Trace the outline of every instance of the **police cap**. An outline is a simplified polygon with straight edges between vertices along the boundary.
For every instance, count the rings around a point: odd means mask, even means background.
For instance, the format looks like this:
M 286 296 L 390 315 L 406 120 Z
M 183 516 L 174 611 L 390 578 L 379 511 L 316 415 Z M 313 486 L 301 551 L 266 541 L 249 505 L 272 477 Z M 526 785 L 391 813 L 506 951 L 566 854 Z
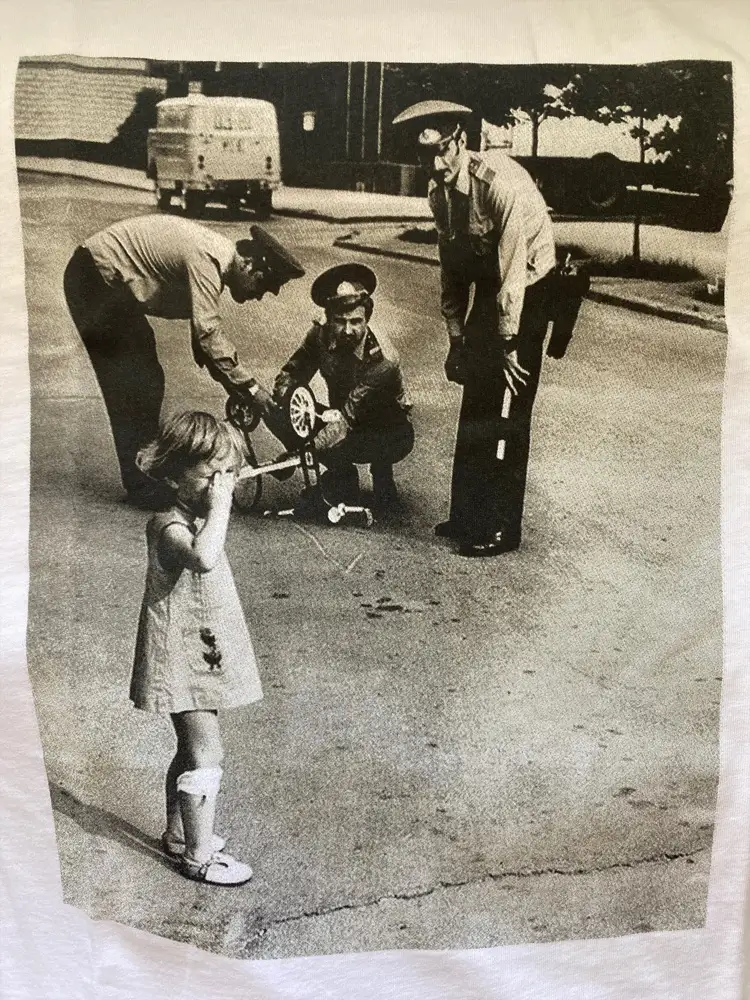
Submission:
M 447 139 L 458 135 L 468 118 L 473 112 L 470 108 L 453 102 L 438 100 L 426 100 L 410 106 L 394 118 L 392 124 L 397 125 L 411 123 L 421 127 L 418 139 L 420 146 L 428 149 L 438 147 Z
M 236 247 L 237 252 L 240 256 L 254 260 L 260 267 L 267 268 L 284 281 L 304 277 L 305 270 L 292 254 L 277 240 L 262 227 L 253 224 L 250 229 L 252 240 L 244 239 L 237 242 Z
M 321 274 L 315 280 L 311 289 L 311 296 L 314 303 L 329 312 L 335 313 L 348 310 L 363 304 L 370 298 L 377 285 L 377 279 L 375 273 L 365 265 L 357 263 L 347 263 L 332 267 Z

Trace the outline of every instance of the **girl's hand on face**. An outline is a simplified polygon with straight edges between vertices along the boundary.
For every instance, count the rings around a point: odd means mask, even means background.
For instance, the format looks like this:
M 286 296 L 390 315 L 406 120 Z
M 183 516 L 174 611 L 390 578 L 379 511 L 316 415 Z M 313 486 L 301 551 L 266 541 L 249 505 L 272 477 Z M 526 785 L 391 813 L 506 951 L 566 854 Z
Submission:
M 214 473 L 209 482 L 208 493 L 208 503 L 209 509 L 220 508 L 227 508 L 231 506 L 236 479 L 235 473 L 231 471 L 224 472 L 218 471 Z

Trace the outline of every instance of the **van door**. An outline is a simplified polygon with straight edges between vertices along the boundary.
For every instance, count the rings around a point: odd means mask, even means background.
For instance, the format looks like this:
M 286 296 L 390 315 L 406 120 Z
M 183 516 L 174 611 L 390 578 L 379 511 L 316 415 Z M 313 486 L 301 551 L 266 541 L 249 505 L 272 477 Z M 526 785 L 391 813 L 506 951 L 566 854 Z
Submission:
M 244 180 L 249 181 L 279 181 L 278 137 L 275 112 L 272 106 L 232 106 L 228 104 L 201 110 L 212 119 L 207 124 L 203 151 L 206 177 L 218 181 Z
M 153 169 L 160 185 L 167 181 L 185 181 L 193 176 L 195 153 L 192 137 L 192 108 L 169 106 L 157 108 L 157 127 L 148 134 L 149 166 Z

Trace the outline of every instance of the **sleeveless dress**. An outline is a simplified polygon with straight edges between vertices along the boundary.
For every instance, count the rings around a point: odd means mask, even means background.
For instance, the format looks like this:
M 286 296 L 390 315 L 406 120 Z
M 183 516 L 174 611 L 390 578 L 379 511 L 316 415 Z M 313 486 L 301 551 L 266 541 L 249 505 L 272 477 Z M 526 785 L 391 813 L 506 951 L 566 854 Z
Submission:
M 230 567 L 224 552 L 212 570 L 202 573 L 165 567 L 159 561 L 158 548 L 164 529 L 175 523 L 183 524 L 195 535 L 195 518 L 175 506 L 152 516 L 147 527 L 148 567 L 138 629 L 129 697 L 136 708 L 163 714 L 195 710 L 225 709 L 255 702 L 263 696 L 252 644 Z

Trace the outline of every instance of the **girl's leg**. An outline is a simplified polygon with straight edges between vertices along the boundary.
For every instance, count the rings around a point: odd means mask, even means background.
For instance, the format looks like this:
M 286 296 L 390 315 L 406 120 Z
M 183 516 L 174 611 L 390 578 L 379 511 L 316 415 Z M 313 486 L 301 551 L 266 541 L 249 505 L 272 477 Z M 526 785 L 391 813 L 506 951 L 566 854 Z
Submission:
M 185 858 L 202 863 L 213 854 L 212 844 L 215 810 L 223 753 L 216 711 L 189 711 L 171 715 L 178 742 L 178 749 L 170 769 L 175 784 L 185 838 Z M 184 769 L 177 774 L 177 760 Z
M 179 797 L 177 787 L 177 780 L 180 774 L 190 769 L 185 763 L 179 747 L 170 765 L 167 773 L 165 786 L 166 796 L 166 832 L 169 839 L 176 842 L 184 841 L 184 835 Z

